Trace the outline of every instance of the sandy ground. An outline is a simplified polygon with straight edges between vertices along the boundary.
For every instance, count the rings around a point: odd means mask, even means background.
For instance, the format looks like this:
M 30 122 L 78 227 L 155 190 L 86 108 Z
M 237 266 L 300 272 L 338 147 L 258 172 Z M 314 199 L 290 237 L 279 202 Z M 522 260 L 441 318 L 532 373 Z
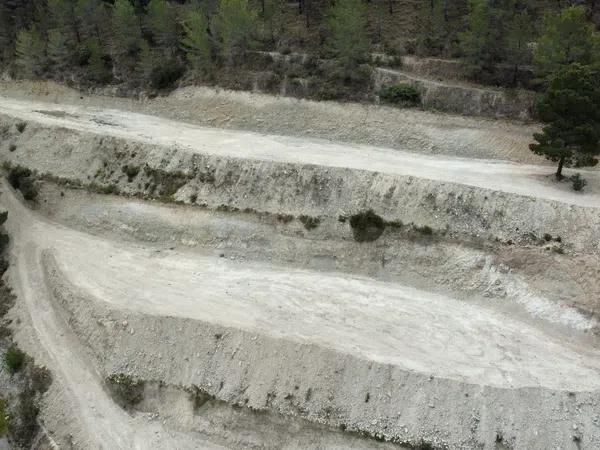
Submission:
M 598 354 L 567 347 L 519 321 L 449 298 L 391 283 L 376 282 L 367 278 L 342 276 L 334 273 L 293 270 L 261 264 L 235 261 L 199 254 L 123 245 L 64 228 L 22 209 L 20 221 L 29 225 L 19 230 L 18 240 L 29 248 L 54 253 L 65 276 L 78 288 L 118 309 L 137 310 L 152 315 L 187 317 L 282 338 L 309 342 L 407 369 L 478 384 L 505 387 L 545 386 L 559 389 L 586 390 L 598 388 L 600 384 Z M 21 258 L 19 272 L 33 277 L 35 262 Z M 26 286 L 44 289 L 32 279 Z M 56 359 L 66 360 L 66 354 Z
M 155 98 L 120 98 L 111 91 L 102 91 L 100 95 L 90 95 L 50 82 L 0 82 L 0 96 L 65 105 L 92 107 L 103 109 L 110 108 L 159 116 L 178 121 L 225 129 L 255 131 L 301 137 L 324 138 L 339 142 L 350 142 L 405 150 L 421 154 L 445 155 L 485 159 L 495 159 L 526 163 L 543 163 L 544 159 L 534 154 L 528 149 L 533 133 L 539 131 L 539 125 L 491 119 L 467 117 L 425 111 L 355 103 L 317 102 L 246 92 L 231 91 L 204 87 L 189 87 L 178 89 L 169 95 Z
M 248 260 L 233 260 L 207 254 L 201 248 L 183 249 L 91 235 L 54 222 L 24 207 L 7 187 L 1 201 L 9 211 L 9 227 L 14 243 L 11 250 L 16 265 L 11 269 L 11 281 L 30 316 L 33 334 L 42 346 L 36 353 L 42 352 L 63 389 L 62 397 L 71 412 L 77 411 L 76 440 L 79 448 L 221 448 L 220 443 L 200 434 L 181 431 L 164 421 L 150 420 L 142 414 L 131 416 L 119 409 L 106 394 L 98 381 L 102 376 L 88 355 L 86 346 L 71 329 L 71 319 L 63 316 L 54 298 L 54 287 L 45 275 L 48 258 L 52 258 L 63 280 L 84 298 L 99 302 L 110 311 L 161 318 L 190 320 L 213 326 L 244 331 L 252 340 L 265 338 L 328 349 L 339 355 L 349 355 L 374 363 L 390 365 L 415 376 L 467 384 L 475 389 L 525 390 L 536 389 L 570 393 L 596 391 L 600 385 L 598 353 L 593 348 L 575 340 L 567 341 L 547 330 L 540 329 L 496 310 L 392 282 L 376 281 L 367 277 L 317 270 L 304 270 Z M 133 321 L 124 330 L 132 338 L 154 329 L 143 330 Z M 93 313 L 92 320 L 103 324 L 106 319 Z M 342 442 L 338 448 L 353 448 Z M 223 448 L 241 448 L 227 444 Z
M 103 110 L 12 99 L 0 97 L 0 105 L 5 114 L 25 120 L 31 120 L 42 124 L 131 139 L 151 143 L 181 147 L 191 152 L 200 152 L 205 154 L 279 162 L 308 164 L 366 170 L 394 175 L 410 175 L 432 180 L 455 183 L 591 207 L 600 207 L 600 196 L 595 193 L 599 176 L 597 171 L 580 171 L 589 181 L 588 193 L 584 194 L 571 191 L 568 185 L 553 183 L 545 179 L 551 170 L 546 166 L 529 165 L 490 160 L 480 160 L 423 155 L 378 147 L 361 145 L 339 144 L 321 140 L 295 138 L 236 131 L 206 128 L 152 116 L 114 110 Z
M 20 226 L 15 213 L 10 226 L 10 232 L 13 237 L 12 251 L 16 258 L 17 265 L 11 269 L 10 278 L 12 287 L 31 314 L 30 318 L 34 339 L 42 345 L 44 350 L 40 356 L 52 370 L 54 376 L 63 387 L 65 399 L 76 414 L 71 414 L 71 419 L 81 427 L 87 434 L 85 443 L 79 442 L 80 448 L 119 449 L 133 449 L 168 448 L 173 449 L 196 448 L 196 446 L 171 433 L 166 433 L 158 423 L 150 424 L 136 423 L 107 396 L 98 381 L 98 375 L 86 359 L 85 352 L 65 327 L 64 323 L 53 307 L 43 277 L 43 272 L 39 271 L 40 258 L 43 247 L 38 246 L 28 238 L 21 239 L 16 231 Z M 203 448 L 217 449 L 222 448 L 205 441 Z M 3 201 L 8 200 L 10 194 L 2 194 Z M 16 209 L 10 208 L 12 215 Z
M 564 448 L 574 442 L 571 435 L 584 429 L 589 449 L 600 442 L 595 416 L 600 386 L 600 354 L 588 334 L 596 320 L 564 306 L 582 286 L 592 292 L 595 285 L 572 279 L 565 289 L 548 301 L 526 285 L 532 280 L 545 285 L 543 269 L 521 279 L 500 261 L 455 242 L 452 249 L 413 242 L 404 254 L 397 251 L 401 240 L 384 250 L 393 237 L 367 245 L 381 248 L 382 254 L 364 250 L 366 257 L 402 272 L 414 257 L 415 272 L 437 286 L 411 285 L 410 278 L 375 276 L 336 269 L 336 249 L 350 249 L 350 234 L 337 240 L 331 237 L 343 227 L 333 212 L 313 235 L 294 222 L 283 235 L 269 241 L 255 216 L 253 224 L 226 211 L 227 219 L 209 221 L 207 209 L 171 205 L 171 210 L 121 198 L 111 209 L 98 200 L 55 211 L 56 216 L 80 215 L 79 219 L 52 220 L 52 204 L 32 212 L 9 187 L 3 186 L 2 204 L 9 210 L 8 227 L 12 238 L 10 280 L 20 301 L 17 312 L 23 323 L 17 337 L 34 355 L 50 367 L 56 378 L 45 413 L 52 428 L 73 435 L 76 448 L 137 449 L 164 448 L 249 448 L 243 425 L 226 441 L 210 433 L 228 423 L 192 431 L 178 411 L 160 404 L 160 392 L 148 400 L 148 412 L 125 413 L 107 396 L 100 380 L 114 369 L 124 370 L 178 386 L 217 385 L 221 403 L 206 410 L 252 425 L 254 418 L 235 419 L 228 402 L 281 411 L 332 426 L 351 424 L 362 430 L 408 437 L 434 436 L 451 443 L 450 448 L 498 448 L 498 433 L 505 429 L 515 448 Z M 492 159 L 489 152 L 484 160 L 449 156 L 462 136 L 480 149 L 496 137 L 489 126 L 453 119 L 446 156 L 414 152 L 415 147 L 395 148 L 377 145 L 336 143 L 328 140 L 218 128 L 128 110 L 0 97 L 1 113 L 30 123 L 31 129 L 18 136 L 21 151 L 9 152 L 11 161 L 44 151 L 46 143 L 27 146 L 26 139 L 34 140 L 67 129 L 161 146 L 150 151 L 134 146 L 138 161 L 173 158 L 174 152 L 236 159 L 245 171 L 256 161 L 320 166 L 326 173 L 342 169 L 412 177 L 478 188 L 480 196 L 500 193 L 507 208 L 524 198 L 535 208 L 552 199 L 585 212 L 572 227 L 590 227 L 600 203 L 598 171 L 582 171 L 590 184 L 583 195 L 550 180 L 551 166 Z M 266 419 L 271 441 L 254 448 L 277 448 L 278 427 L 302 427 L 302 434 L 318 436 L 310 448 L 381 448 L 375 440 L 363 445 L 344 434 L 283 421 Z M 226 235 L 238 237 L 230 242 L 237 257 L 223 257 L 212 243 Z M 251 197 L 268 197 L 252 182 L 239 207 L 255 206 Z M 536 319 L 491 304 L 506 298 Z M 446 286 L 461 285 L 480 301 L 466 301 Z M 210 183 L 211 195 L 235 195 L 217 180 Z M 279 260 L 258 257 L 255 249 L 272 245 Z M 535 221 L 557 217 L 556 206 L 545 205 Z M 188 241 L 185 247 L 164 245 L 170 232 Z M 84 141 L 74 138 L 64 148 L 65 159 Z M 320 246 L 321 263 L 301 264 L 297 259 L 312 258 Z M 298 396 L 296 409 L 290 409 L 290 390 Z M 121 229 L 110 231 L 119 221 L 102 218 L 120 215 Z M 39 159 L 57 160 L 53 148 Z M 526 266 L 533 251 L 514 263 Z M 302 448 L 302 440 L 292 440 L 288 448 Z M 455 220 L 472 217 L 468 207 Z M 41 132 L 32 122 L 56 129 Z M 568 339 L 556 330 L 571 327 Z M 148 240 L 135 239 L 136 233 L 147 233 Z M 103 228 L 105 232 L 93 234 L 85 229 Z M 537 235 L 546 229 L 535 223 Z M 173 393 L 173 405 L 183 402 Z M 95 142 L 85 151 L 96 152 Z M 408 259 L 400 265 L 393 257 Z

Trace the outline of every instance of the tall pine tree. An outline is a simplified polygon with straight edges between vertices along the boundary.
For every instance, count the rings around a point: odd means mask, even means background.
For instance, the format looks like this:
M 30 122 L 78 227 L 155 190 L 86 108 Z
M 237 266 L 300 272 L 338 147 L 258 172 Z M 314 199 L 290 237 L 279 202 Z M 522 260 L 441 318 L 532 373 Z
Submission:
M 126 78 L 136 70 L 138 56 L 143 42 L 142 33 L 139 19 L 136 14 L 133 6 L 129 0 L 116 0 L 112 12 L 112 53 L 117 76 L 122 79 Z
M 168 56 L 170 56 L 176 51 L 179 39 L 177 19 L 176 12 L 173 6 L 165 0 L 151 0 L 148 5 L 145 22 L 146 28 L 151 34 L 153 41 L 160 50 Z
M 221 54 L 226 62 L 233 64 L 238 57 L 243 56 L 250 45 L 256 24 L 257 14 L 250 6 L 247 0 L 220 0 L 219 7 L 215 20 L 215 24 L 219 39 Z
M 23 76 L 27 78 L 37 78 L 43 73 L 46 64 L 45 43 L 41 34 L 34 25 L 29 28 L 20 30 L 17 35 L 15 47 L 16 63 Z
M 585 9 L 581 6 L 575 6 L 566 9 L 556 14 L 547 14 L 544 21 L 543 31 L 537 43 L 534 55 L 534 63 L 539 76 L 548 76 L 562 67 L 575 62 L 584 65 L 590 65 L 600 62 L 600 33 L 594 30 L 594 26 L 587 21 Z
M 481 79 L 485 79 L 494 69 L 495 64 L 501 61 L 502 46 L 501 10 L 487 0 L 469 0 L 469 12 L 467 18 L 468 23 L 467 30 L 459 35 L 460 46 L 463 53 L 465 62 L 468 69 L 472 76 Z
M 600 72 L 589 67 L 575 63 L 560 69 L 551 76 L 547 90 L 537 104 L 539 118 L 546 124 L 542 132 L 534 135 L 536 142 L 530 145 L 532 151 L 558 163 L 556 175 L 558 179 L 562 179 L 562 170 L 564 166 L 592 166 L 598 163 L 597 157 L 600 153 Z
M 347 67 L 353 67 L 364 61 L 367 57 L 370 45 L 366 30 L 366 10 L 364 5 L 361 0 L 340 0 L 331 8 L 328 23 L 331 35 L 328 42 L 328 46 L 335 58 Z
M 211 55 L 211 49 L 206 20 L 203 12 L 196 8 L 189 8 L 184 12 L 183 27 L 183 36 L 181 39 L 181 46 L 186 55 L 186 59 L 194 71 L 205 72 L 210 70 L 212 66 Z

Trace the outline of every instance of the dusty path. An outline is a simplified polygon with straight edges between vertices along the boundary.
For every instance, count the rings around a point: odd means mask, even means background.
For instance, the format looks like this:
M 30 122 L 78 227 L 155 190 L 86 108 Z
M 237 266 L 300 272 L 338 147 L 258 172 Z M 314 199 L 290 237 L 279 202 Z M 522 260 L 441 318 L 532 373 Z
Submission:
M 8 225 L 11 235 L 13 262 L 10 272 L 11 285 L 29 312 L 34 335 L 44 350 L 43 360 L 47 361 L 54 376 L 64 388 L 64 399 L 71 404 L 63 406 L 65 410 L 70 410 L 73 427 L 82 430 L 85 436 L 79 435 L 86 443 L 79 448 L 116 449 L 136 449 L 143 450 L 153 448 L 176 449 L 197 448 L 198 441 L 192 442 L 185 436 L 164 428 L 159 422 L 146 422 L 132 418 L 111 400 L 101 386 L 99 377 L 87 357 L 84 349 L 78 343 L 54 308 L 50 293 L 44 279 L 41 259 L 46 245 L 31 239 L 29 231 L 21 225 L 30 222 L 33 218 L 12 195 L 6 186 L 2 186 L 2 205 L 10 211 Z M 202 448 L 221 450 L 221 446 L 205 441 Z M 43 227 L 41 234 L 53 239 L 52 229 Z
M 556 184 L 547 176 L 552 173 L 552 167 L 520 164 L 502 161 L 470 159 L 423 155 L 385 148 L 364 145 L 338 144 L 323 140 L 288 137 L 202 127 L 152 116 L 109 109 L 88 108 L 12 99 L 0 97 L 0 106 L 5 114 L 25 120 L 31 120 L 42 124 L 126 138 L 158 144 L 182 147 L 188 151 L 261 160 L 350 168 L 402 175 L 409 175 L 443 182 L 456 183 L 505 192 L 536 197 L 589 207 L 600 207 L 600 195 L 596 193 L 599 176 L 597 171 L 581 171 L 588 180 L 587 194 L 572 192 L 567 184 Z
M 14 250 L 18 262 L 19 286 L 30 310 L 40 312 L 33 317 L 37 332 L 55 354 L 55 361 L 64 371 L 65 379 L 82 391 L 73 393 L 84 410 L 95 403 L 96 396 L 90 387 L 89 371 L 72 350 L 72 342 L 68 342 L 43 296 L 36 300 L 34 293 L 47 293 L 39 265 L 41 252 L 51 252 L 68 281 L 87 295 L 110 304 L 112 308 L 138 311 L 153 315 L 190 318 L 285 339 L 318 345 L 418 372 L 475 384 L 503 387 L 545 387 L 562 390 L 592 390 L 600 387 L 600 358 L 596 351 L 564 343 L 528 325 L 503 314 L 448 298 L 393 283 L 378 282 L 362 277 L 302 270 L 288 270 L 265 264 L 232 261 L 195 252 L 160 251 L 156 248 L 115 242 L 60 226 L 25 209 L 13 200 L 8 201 L 13 223 L 21 226 L 15 232 L 18 244 Z M 115 448 L 120 447 L 119 439 L 130 434 L 132 430 L 122 429 L 115 432 Z M 101 409 L 108 411 L 117 407 L 101 404 Z M 128 421 L 120 421 L 120 427 L 125 427 Z

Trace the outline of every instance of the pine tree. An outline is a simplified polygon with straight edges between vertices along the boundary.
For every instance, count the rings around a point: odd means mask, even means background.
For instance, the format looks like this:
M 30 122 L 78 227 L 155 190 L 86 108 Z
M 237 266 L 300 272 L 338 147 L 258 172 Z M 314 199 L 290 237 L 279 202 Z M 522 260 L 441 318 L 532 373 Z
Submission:
M 110 22 L 110 15 L 107 7 L 105 3 L 97 0 L 78 0 L 75 9 L 75 13 L 78 18 L 81 37 L 84 40 L 95 39 L 99 41 L 105 41 L 112 34 Z
M 167 55 L 171 55 L 176 50 L 179 39 L 178 33 L 177 20 L 174 8 L 165 0 L 151 0 L 148 5 L 145 23 L 147 28 L 150 32 L 154 41 L 160 49 L 164 51 Z
M 45 55 L 45 44 L 41 35 L 34 25 L 28 29 L 23 29 L 18 32 L 15 47 L 16 62 L 23 75 L 28 78 L 34 78 L 40 76 L 44 69 L 46 56 Z
M 463 53 L 466 65 L 472 76 L 482 79 L 488 74 L 494 71 L 495 65 L 502 60 L 504 50 L 503 29 L 504 19 L 502 10 L 487 0 L 469 0 L 468 26 L 466 31 L 459 34 L 460 47 Z
M 260 16 L 264 26 L 265 33 L 269 38 L 272 43 L 276 42 L 277 35 L 279 34 L 283 15 L 282 4 L 279 0 L 263 0 L 261 4 L 262 6 Z
M 75 13 L 75 1 L 71 0 L 47 0 L 47 5 L 48 11 L 51 21 L 51 28 L 57 30 L 69 41 L 74 44 L 80 43 L 81 41 L 79 30 L 78 19 Z
M 537 106 L 539 118 L 546 124 L 542 132 L 534 135 L 535 142 L 529 146 L 532 151 L 558 163 L 556 177 L 561 180 L 563 166 L 592 166 L 597 164 L 596 156 L 600 154 L 600 72 L 589 67 L 576 63 L 561 68 L 551 76 L 547 89 Z
M 516 9 L 510 18 L 507 26 L 506 43 L 506 61 L 510 63 L 513 67 L 513 84 L 517 86 L 520 68 L 531 62 L 532 56 L 531 44 L 535 37 L 535 30 L 533 18 L 527 9 L 522 9 Z
M 48 57 L 52 65 L 52 69 L 59 74 L 63 74 L 66 69 L 72 61 L 73 54 L 67 37 L 58 29 L 49 30 L 48 36 L 47 51 Z
M 147 84 L 151 79 L 154 70 L 158 62 L 158 58 L 155 49 L 153 48 L 144 40 L 141 44 L 138 63 L 137 64 L 137 74 L 138 78 L 143 84 Z
M 444 19 L 444 5 L 443 0 L 431 0 L 422 3 L 418 21 L 418 25 L 419 31 L 417 41 L 417 51 L 420 55 L 429 56 L 439 56 L 443 54 L 446 43 L 446 23 Z
M 207 30 L 207 24 L 203 13 L 197 9 L 189 9 L 184 13 L 183 28 L 183 36 L 180 43 L 188 61 L 192 68 L 197 71 L 208 71 L 212 65 L 211 58 L 211 50 L 209 38 Z
M 6 64 L 14 52 L 14 36 L 13 23 L 11 15 L 11 10 L 9 6 L 6 2 L 0 2 L 0 64 Z
M 600 61 L 600 33 L 596 32 L 593 25 L 587 21 L 585 8 L 581 6 L 575 6 L 565 9 L 557 14 L 549 14 L 545 17 L 542 34 L 537 42 L 534 54 L 534 64 L 539 75 L 546 76 L 566 65 L 577 62 L 583 65 L 589 65 Z
M 367 57 L 370 45 L 368 37 L 366 33 L 366 10 L 361 0 L 340 0 L 331 8 L 328 23 L 331 34 L 328 44 L 333 56 L 346 67 L 353 67 L 364 61 Z
M 103 47 L 98 39 L 94 37 L 90 37 L 85 44 L 86 49 L 89 55 L 88 66 L 89 75 L 91 80 L 100 83 L 106 83 L 110 81 L 111 75 L 106 62 L 106 56 Z
M 116 0 L 112 12 L 112 52 L 117 70 L 122 78 L 133 72 L 137 63 L 137 57 L 143 41 L 142 37 L 142 33 L 139 20 L 135 13 L 134 7 L 129 0 Z
M 244 55 L 250 44 L 256 21 L 257 16 L 256 12 L 249 5 L 247 0 L 220 0 L 219 7 L 215 21 L 222 56 L 229 64 L 233 63 L 237 57 Z

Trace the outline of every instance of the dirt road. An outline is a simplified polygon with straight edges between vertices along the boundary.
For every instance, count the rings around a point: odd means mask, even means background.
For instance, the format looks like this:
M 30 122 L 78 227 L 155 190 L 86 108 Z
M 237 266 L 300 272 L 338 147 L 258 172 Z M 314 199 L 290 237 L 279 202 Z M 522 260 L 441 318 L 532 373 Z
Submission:
M 595 245 L 600 180 L 599 171 L 583 172 L 589 183 L 584 194 L 552 181 L 552 166 L 430 155 L 399 149 L 209 127 L 131 111 L 49 103 L 0 97 L 2 115 L 28 122 L 21 132 L 11 119 L 3 149 L 5 160 L 65 177 L 62 182 L 40 181 L 38 202 L 27 206 L 11 188 L 3 186 L 2 205 L 8 209 L 11 241 L 10 282 L 18 296 L 19 342 L 33 340 L 27 350 L 50 368 L 56 378 L 47 417 L 76 418 L 70 423 L 46 423 L 61 436 L 74 436 L 79 448 L 307 448 L 300 437 L 287 447 L 281 444 L 285 430 L 298 426 L 316 439 L 313 448 L 382 448 L 378 438 L 349 445 L 354 430 L 414 443 L 444 441 L 451 448 L 496 448 L 504 438 L 511 448 L 541 448 L 566 448 L 577 429 L 594 449 L 600 441 L 593 413 L 600 387 L 600 356 L 594 335 L 596 320 L 579 313 L 571 302 L 577 294 L 594 306 L 594 290 L 576 276 L 555 277 L 544 261 L 573 258 L 573 252 Z M 160 206 L 144 200 L 93 194 L 106 200 L 94 201 L 64 180 L 93 180 L 96 163 L 131 196 L 144 189 L 143 169 L 135 182 L 124 175 L 123 150 L 139 170 L 154 157 L 163 168 L 182 156 L 192 164 L 167 168 L 184 172 L 210 165 L 216 175 L 210 183 L 192 181 L 180 188 L 179 202 Z M 290 173 L 270 161 L 304 165 L 340 180 L 330 191 L 356 193 L 385 202 L 396 191 L 403 195 L 388 207 L 413 229 L 382 235 L 377 242 L 355 243 L 349 224 L 338 217 L 358 206 L 327 193 L 308 202 L 299 177 L 284 187 Z M 103 377 L 122 372 L 181 392 L 169 396 L 163 389 L 148 396 L 149 410 L 123 411 L 104 390 Z M 212 412 L 219 410 L 238 424 L 237 413 L 250 415 L 246 428 L 256 431 L 256 419 L 273 433 L 268 444 L 260 431 L 249 438 L 243 427 L 232 431 L 227 421 L 215 426 Z M 488 241 L 490 249 L 472 248 L 447 233 L 453 226 Z M 552 232 L 549 239 L 507 243 L 491 238 L 519 236 L 531 229 L 534 237 Z M 201 412 L 187 390 L 191 385 L 214 400 Z M 321 221 L 312 231 L 300 220 L 308 203 Z M 231 159 L 251 176 L 222 180 Z M 427 237 L 415 234 L 416 224 L 429 224 L 441 232 Z M 366 171 L 403 176 L 388 186 Z M 525 273 L 530 254 L 540 259 L 541 270 Z M 281 209 L 279 202 L 289 196 L 298 201 Z M 188 158 L 191 153 L 223 157 L 210 159 Z M 214 208 L 195 203 L 199 192 Z M 590 263 L 586 278 L 595 277 L 597 265 Z M 121 146 L 95 136 L 122 138 Z M 493 251 L 516 252 L 510 261 Z M 478 141 L 489 132 L 486 128 L 476 131 Z M 318 194 L 321 186 L 314 182 L 308 187 Z M 546 290 L 561 290 L 546 300 Z M 271 166 L 262 173 L 251 166 Z M 313 433 L 315 423 L 327 427 Z M 366 179 L 353 182 L 354 172 Z
M 392 174 L 407 175 L 444 182 L 468 185 L 493 190 L 558 201 L 588 207 L 600 207 L 600 198 L 598 194 L 599 176 L 597 171 L 581 171 L 588 182 L 587 192 L 583 194 L 572 191 L 567 183 L 558 184 L 551 179 L 552 167 L 512 163 L 503 161 L 471 159 L 424 155 L 398 150 L 364 145 L 338 144 L 323 140 L 288 137 L 202 127 L 154 116 L 108 109 L 87 108 L 69 105 L 59 105 L 0 97 L 0 106 L 4 114 L 50 126 L 62 127 L 181 148 L 193 152 L 279 162 L 298 163 L 366 170 Z
M 392 283 L 379 282 L 362 277 L 282 268 L 264 264 L 238 262 L 191 252 L 167 251 L 109 241 L 60 226 L 40 217 L 11 201 L 12 220 L 20 225 L 17 236 L 20 284 L 28 301 L 35 302 L 33 292 L 45 292 L 48 288 L 38 276 L 39 255 L 43 252 L 53 253 L 65 277 L 81 292 L 110 304 L 112 308 L 134 310 L 153 315 L 190 318 L 281 338 L 307 342 L 415 371 L 471 383 L 501 387 L 525 387 L 542 386 L 556 389 L 589 390 L 600 387 L 600 359 L 594 351 L 572 348 L 519 321 L 499 313 L 452 299 Z M 45 342 L 54 343 L 61 353 L 55 359 L 68 367 L 77 367 L 67 346 L 58 329 L 48 329 L 54 321 L 40 318 L 39 331 Z M 30 304 L 32 311 L 44 310 L 37 304 Z
M 29 312 L 34 338 L 43 349 L 42 360 L 46 362 L 63 389 L 63 398 L 68 404 L 62 406 L 64 411 L 71 411 L 72 428 L 82 430 L 84 434 L 78 437 L 86 442 L 79 442 L 80 448 L 117 449 L 136 449 L 143 450 L 153 448 L 178 449 L 197 448 L 198 441 L 193 442 L 187 437 L 172 430 L 167 430 L 158 422 L 149 422 L 132 418 L 112 401 L 103 389 L 99 377 L 86 355 L 86 351 L 78 343 L 56 310 L 44 279 L 41 258 L 48 244 L 35 243 L 21 225 L 33 218 L 12 195 L 9 188 L 2 186 L 2 205 L 10 210 L 9 228 L 13 243 L 11 251 L 17 264 L 11 268 L 10 277 L 13 288 Z M 40 228 L 35 232 L 52 239 L 60 228 L 42 226 L 43 230 L 40 234 Z M 202 441 L 203 448 L 219 450 L 224 448 L 208 441 Z

